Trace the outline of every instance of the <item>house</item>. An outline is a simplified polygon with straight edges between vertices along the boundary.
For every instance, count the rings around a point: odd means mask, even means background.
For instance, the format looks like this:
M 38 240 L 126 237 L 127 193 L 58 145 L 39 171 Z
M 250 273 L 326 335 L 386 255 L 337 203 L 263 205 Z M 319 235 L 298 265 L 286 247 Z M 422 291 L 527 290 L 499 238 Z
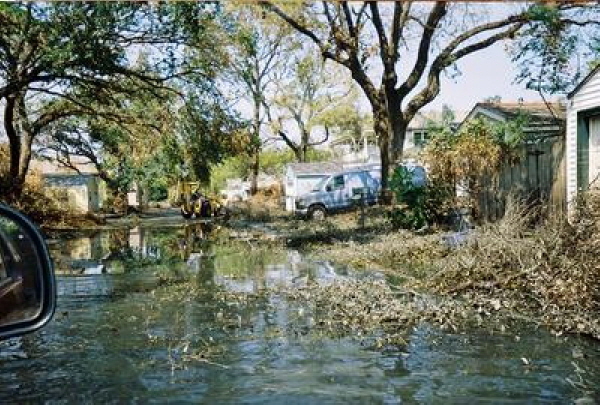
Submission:
M 553 212 L 562 212 L 565 208 L 565 163 L 564 155 L 565 141 L 564 130 L 566 109 L 562 103 L 520 102 L 487 102 L 477 103 L 469 113 L 458 129 L 470 120 L 483 119 L 492 122 L 504 123 L 523 118 L 524 140 L 518 153 L 521 157 L 518 161 L 506 162 L 500 169 L 496 179 L 487 178 L 479 199 L 480 214 L 488 219 L 496 219 L 503 216 L 508 194 L 515 194 L 531 203 L 545 203 Z
M 522 117 L 526 118 L 526 123 L 522 130 L 527 134 L 533 136 L 551 136 L 560 134 L 564 125 L 565 111 L 565 106 L 560 103 L 526 102 L 519 101 L 517 102 L 483 102 L 477 103 L 467 115 L 459 126 L 458 129 L 466 122 L 475 119 L 480 118 L 496 122 L 506 122 L 518 119 Z
M 578 192 L 599 186 L 600 168 L 600 65 L 589 73 L 574 89 L 567 97 L 566 152 L 566 173 L 567 203 L 571 213 L 574 206 L 574 202 Z
M 317 163 L 293 163 L 286 165 L 284 178 L 285 198 L 285 205 L 286 211 L 294 211 L 297 197 L 310 192 L 319 181 L 328 176 L 343 170 L 343 164 L 340 162 L 319 162 Z
M 329 145 L 333 155 L 343 163 L 348 164 L 380 164 L 380 152 L 372 128 L 366 128 L 362 130 L 361 138 L 350 134 L 343 135 L 331 141 Z M 409 124 L 406 131 L 403 149 L 405 158 L 413 160 L 428 142 L 430 138 L 432 129 L 438 124 L 443 123 L 444 111 L 428 111 L 418 112 Z M 451 128 L 456 129 L 466 114 L 464 111 L 454 112 L 454 120 L 450 124 Z
M 57 161 L 43 160 L 32 160 L 30 164 L 30 170 L 40 173 L 46 187 L 54 190 L 57 197 L 74 210 L 84 213 L 94 212 L 100 210 L 103 206 L 106 199 L 106 195 L 104 182 L 100 178 L 97 171 L 93 165 L 81 162 L 75 163 L 76 170 L 59 165 Z

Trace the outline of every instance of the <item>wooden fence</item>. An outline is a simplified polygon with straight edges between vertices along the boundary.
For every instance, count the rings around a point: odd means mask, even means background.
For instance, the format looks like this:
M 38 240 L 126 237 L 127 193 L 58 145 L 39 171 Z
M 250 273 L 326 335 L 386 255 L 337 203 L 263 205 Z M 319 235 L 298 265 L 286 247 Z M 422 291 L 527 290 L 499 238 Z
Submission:
M 546 208 L 549 215 L 566 213 L 566 193 L 565 136 L 557 136 L 547 137 L 538 142 L 524 145 L 520 151 L 521 158 L 518 162 L 510 164 L 506 163 L 495 178 L 488 176 L 484 178 L 482 190 L 479 197 L 479 218 L 493 221 L 501 218 L 504 214 L 508 197 L 511 195 L 530 204 L 541 205 Z

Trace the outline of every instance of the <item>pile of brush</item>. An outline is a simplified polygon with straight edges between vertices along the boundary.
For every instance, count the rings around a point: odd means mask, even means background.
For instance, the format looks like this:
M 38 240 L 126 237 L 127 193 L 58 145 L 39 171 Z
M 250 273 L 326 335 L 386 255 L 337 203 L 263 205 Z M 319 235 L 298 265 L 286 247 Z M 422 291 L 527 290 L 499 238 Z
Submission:
M 425 280 L 420 282 L 420 286 L 439 293 L 463 298 L 475 305 L 481 305 L 489 312 L 503 310 L 530 317 L 558 332 L 576 332 L 600 338 L 600 320 L 597 315 L 600 308 L 600 228 L 600 192 L 591 192 L 581 197 L 575 217 L 569 223 L 565 218 L 551 220 L 532 228 L 533 214 L 522 206 L 511 205 L 503 219 L 496 223 L 484 226 L 477 230 L 476 237 L 467 245 L 454 251 L 436 264 L 438 271 Z

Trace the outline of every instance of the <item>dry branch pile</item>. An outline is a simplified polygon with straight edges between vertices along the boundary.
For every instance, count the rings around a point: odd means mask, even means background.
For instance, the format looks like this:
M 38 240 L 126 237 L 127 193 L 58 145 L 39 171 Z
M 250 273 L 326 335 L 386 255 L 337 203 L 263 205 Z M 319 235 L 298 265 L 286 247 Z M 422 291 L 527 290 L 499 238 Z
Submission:
M 600 338 L 600 263 L 598 259 L 600 253 L 600 194 L 589 194 L 581 202 L 578 214 L 571 226 L 565 221 L 552 221 L 534 229 L 530 228 L 531 215 L 520 207 L 511 207 L 502 221 L 480 228 L 471 244 L 455 251 L 436 265 L 440 270 L 431 277 L 418 283 L 420 287 L 446 295 L 463 297 L 474 305 L 482 305 L 490 312 L 504 309 L 517 315 L 528 315 L 558 332 L 576 332 Z

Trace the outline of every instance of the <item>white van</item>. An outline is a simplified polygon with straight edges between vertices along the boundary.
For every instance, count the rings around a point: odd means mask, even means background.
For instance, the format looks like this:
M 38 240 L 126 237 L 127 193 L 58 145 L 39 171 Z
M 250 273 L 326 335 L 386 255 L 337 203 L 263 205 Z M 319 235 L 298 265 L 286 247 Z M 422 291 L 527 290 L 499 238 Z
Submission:
M 334 174 L 324 178 L 308 193 L 301 196 L 296 200 L 295 207 L 295 213 L 301 216 L 305 216 L 312 219 L 322 219 L 329 213 L 350 208 L 358 201 L 362 200 L 367 204 L 371 205 L 376 203 L 380 187 L 380 182 L 367 170 L 354 169 Z

